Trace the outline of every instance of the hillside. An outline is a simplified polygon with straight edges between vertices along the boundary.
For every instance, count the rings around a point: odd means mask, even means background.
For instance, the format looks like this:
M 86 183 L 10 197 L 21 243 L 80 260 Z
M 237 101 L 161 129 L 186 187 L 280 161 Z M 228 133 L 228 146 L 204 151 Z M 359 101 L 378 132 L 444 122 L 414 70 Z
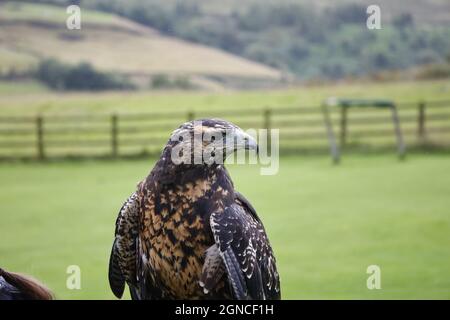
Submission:
M 340 0 L 338 5 L 353 4 L 358 4 L 366 7 L 372 4 L 376 4 L 380 6 L 385 19 L 388 21 L 397 15 L 406 12 L 411 13 L 416 21 L 422 24 L 450 24 L 450 2 L 446 0 L 430 0 L 426 1 L 420 0 L 380 0 L 376 1 L 370 0 Z M 210 0 L 201 6 L 211 13 L 218 14 L 229 14 L 234 11 L 244 11 L 253 6 L 259 4 L 268 6 L 275 5 L 287 5 L 298 4 L 319 10 L 325 10 L 336 5 L 337 1 L 321 0 L 248 0 L 244 1 L 238 0 Z M 139 0 L 139 2 L 152 4 L 161 3 L 159 0 Z M 183 0 L 184 3 L 193 4 L 200 4 L 203 0 Z M 168 6 L 176 4 L 178 0 L 165 0 L 164 3 Z M 94 0 L 93 2 L 103 2 L 105 0 Z M 127 0 L 127 2 L 132 2 L 137 0 Z M 114 0 L 117 2 L 124 2 L 121 0 Z
M 414 20 L 421 24 L 435 25 L 438 24 L 450 25 L 450 2 L 446 0 L 379 0 L 375 2 L 372 0 L 341 0 L 337 2 L 328 0 L 224 0 L 163 0 L 81 0 L 82 7 L 99 8 L 103 10 L 113 10 L 113 8 L 118 6 L 129 7 L 138 3 L 145 7 L 153 6 L 161 8 L 170 8 L 181 4 L 187 6 L 201 6 L 202 10 L 208 14 L 224 16 L 237 11 L 245 11 L 257 5 L 271 6 L 296 5 L 300 5 L 317 10 L 323 10 L 334 7 L 337 3 L 341 6 L 349 4 L 355 4 L 367 7 L 369 5 L 376 4 L 381 7 L 383 18 L 387 22 L 397 15 L 407 12 L 412 14 Z M 51 2 L 61 5 L 66 4 L 68 0 L 36 0 L 33 2 Z
M 424 1 L 380 1 L 382 12 L 382 30 L 370 30 L 366 28 L 366 6 L 370 0 L 345 0 L 339 4 L 322 1 L 299 0 L 259 1 L 250 0 L 241 4 L 237 0 L 211 1 L 186 0 L 182 1 L 168 0 L 164 2 L 153 0 L 103 0 L 81 1 L 82 15 L 82 30 L 67 30 L 65 26 L 66 14 L 63 0 L 52 0 L 59 6 L 12 2 L 0 3 L 0 75 L 20 73 L 33 67 L 44 58 L 54 57 L 64 63 L 74 64 L 87 61 L 100 71 L 124 74 L 141 88 L 148 88 L 151 78 L 162 75 L 170 81 L 187 79 L 187 86 L 178 88 L 200 87 L 209 89 L 271 87 L 295 79 L 316 81 L 376 77 L 392 74 L 395 79 L 400 74 L 409 79 L 410 71 L 432 66 L 431 77 L 448 77 L 450 73 L 450 4 L 442 0 Z
M 34 66 L 42 58 L 54 57 L 66 63 L 90 62 L 94 67 L 102 71 L 113 71 L 143 78 L 155 74 L 188 75 L 203 86 L 218 87 L 228 78 L 237 78 L 243 81 L 248 80 L 276 82 L 281 78 L 280 71 L 219 50 L 162 35 L 155 30 L 114 15 L 82 9 L 82 30 L 66 30 L 66 16 L 64 8 L 46 5 L 22 4 L 8 2 L 0 4 L 0 67 L 3 73 L 13 70 L 20 71 Z
M 264 0 L 260 1 L 214 0 L 209 1 L 189 0 L 180 1 L 174 0 L 163 1 L 151 0 L 95 0 L 81 2 L 82 6 L 90 6 L 118 14 L 176 37 L 218 48 L 226 51 L 295 75 L 297 78 L 308 80 L 339 79 L 351 77 L 363 77 L 388 70 L 406 70 L 422 65 L 443 63 L 450 54 L 450 3 L 444 0 L 422 1 L 414 0 L 378 1 L 381 11 L 381 29 L 369 30 L 366 25 L 368 0 L 346 0 L 337 2 L 321 0 L 317 1 L 307 0 Z

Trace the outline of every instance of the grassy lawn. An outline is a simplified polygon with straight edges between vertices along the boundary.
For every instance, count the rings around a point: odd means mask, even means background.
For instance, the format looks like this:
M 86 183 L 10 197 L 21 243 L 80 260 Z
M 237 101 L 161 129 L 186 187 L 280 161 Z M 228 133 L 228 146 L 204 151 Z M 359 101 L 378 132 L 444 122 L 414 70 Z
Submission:
M 115 112 L 119 113 L 180 111 L 181 112 L 203 110 L 224 110 L 260 109 L 266 107 L 275 108 L 279 107 L 293 108 L 318 106 L 325 99 L 331 96 L 353 98 L 376 98 L 391 99 L 397 102 L 417 102 L 421 100 L 450 100 L 450 83 L 446 80 L 438 81 L 402 82 L 372 83 L 349 83 L 308 86 L 278 90 L 251 91 L 199 92 L 180 91 L 172 92 L 159 91 L 153 92 L 119 92 L 85 93 L 28 92 L 16 90 L 9 93 L 1 88 L 8 83 L 0 84 L 0 115 L 9 115 L 62 114 L 105 113 Z
M 21 95 L 36 94 L 36 93 L 40 94 L 44 94 L 50 91 L 44 84 L 37 81 L 32 80 L 19 82 L 20 83 L 10 81 L 6 81 L 2 80 L 0 83 L 0 96 L 15 95 Z
M 284 299 L 335 298 L 362 298 L 366 299 L 389 298 L 450 298 L 450 211 L 450 160 L 448 156 L 410 156 L 404 163 L 400 162 L 393 156 L 347 156 L 340 167 L 332 167 L 328 157 L 285 157 L 280 160 L 280 172 L 274 176 L 260 176 L 258 166 L 233 166 L 230 170 L 237 188 L 251 200 L 264 222 L 276 254 L 281 275 Z M 107 162 L 96 161 L 44 163 L 0 163 L 0 200 L 2 204 L 0 231 L 0 255 L 2 268 L 33 274 L 49 285 L 60 299 L 108 299 L 113 297 L 109 290 L 107 280 L 108 259 L 116 214 L 124 199 L 133 191 L 135 184 L 149 172 L 154 160 Z M 66 268 L 70 265 L 80 265 L 82 274 L 81 290 L 66 290 Z M 366 285 L 366 268 L 373 264 L 381 267 L 381 290 L 367 290 Z

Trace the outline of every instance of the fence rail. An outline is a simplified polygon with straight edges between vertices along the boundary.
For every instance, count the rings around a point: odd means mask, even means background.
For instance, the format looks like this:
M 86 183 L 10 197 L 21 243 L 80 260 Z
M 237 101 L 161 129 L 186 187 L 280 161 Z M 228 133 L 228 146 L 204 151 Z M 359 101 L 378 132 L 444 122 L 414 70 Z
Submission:
M 21 158 L 26 157 L 43 159 L 60 156 L 103 156 L 118 157 L 127 155 L 150 154 L 159 153 L 167 140 L 171 131 L 184 122 L 195 118 L 218 117 L 229 119 L 244 129 L 253 128 L 280 129 L 280 151 L 287 150 L 291 151 L 314 149 L 328 150 L 327 129 L 324 123 L 323 109 L 319 106 L 291 108 L 265 108 L 249 110 L 226 110 L 147 113 L 70 115 L 6 116 L 0 118 L 0 158 Z M 421 145 L 450 146 L 450 101 L 412 102 L 397 104 L 401 130 L 407 146 Z M 341 148 L 361 145 L 374 147 L 390 145 L 395 146 L 395 136 L 390 113 L 379 109 L 353 109 L 343 116 L 346 109 L 330 109 L 329 115 L 331 124 L 336 131 Z

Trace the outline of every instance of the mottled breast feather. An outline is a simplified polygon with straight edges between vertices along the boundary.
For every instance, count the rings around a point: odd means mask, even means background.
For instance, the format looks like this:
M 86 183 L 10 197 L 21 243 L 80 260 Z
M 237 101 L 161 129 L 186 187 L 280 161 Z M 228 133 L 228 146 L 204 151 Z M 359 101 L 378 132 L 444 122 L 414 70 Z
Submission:
M 151 175 L 142 186 L 140 193 L 142 193 L 139 241 L 139 257 L 142 264 L 141 277 L 146 279 L 145 292 L 142 297 L 154 299 L 209 299 L 225 297 L 229 297 L 230 290 L 224 276 L 216 281 L 216 286 L 206 293 L 199 283 L 201 278 L 207 249 L 215 243 L 209 224 L 210 213 L 216 210 L 223 210 L 224 202 L 231 202 L 233 195 L 228 191 L 224 193 L 224 188 L 228 189 L 233 186 L 226 171 L 194 167 L 185 169 L 182 175 L 177 176 L 168 183 L 158 183 L 156 178 L 157 170 L 155 175 Z

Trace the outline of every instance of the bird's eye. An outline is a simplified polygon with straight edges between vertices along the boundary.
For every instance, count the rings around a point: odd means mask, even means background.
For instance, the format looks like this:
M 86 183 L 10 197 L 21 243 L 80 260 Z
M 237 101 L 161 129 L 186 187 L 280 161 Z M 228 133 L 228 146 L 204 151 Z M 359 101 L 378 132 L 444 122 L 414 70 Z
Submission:
M 183 136 L 181 136 L 177 139 L 180 141 L 183 141 Z
M 213 152 L 215 151 L 211 152 L 211 156 L 214 157 L 215 157 L 215 152 Z
M 211 141 L 215 141 L 216 139 L 215 135 L 214 137 L 213 135 L 211 138 Z

